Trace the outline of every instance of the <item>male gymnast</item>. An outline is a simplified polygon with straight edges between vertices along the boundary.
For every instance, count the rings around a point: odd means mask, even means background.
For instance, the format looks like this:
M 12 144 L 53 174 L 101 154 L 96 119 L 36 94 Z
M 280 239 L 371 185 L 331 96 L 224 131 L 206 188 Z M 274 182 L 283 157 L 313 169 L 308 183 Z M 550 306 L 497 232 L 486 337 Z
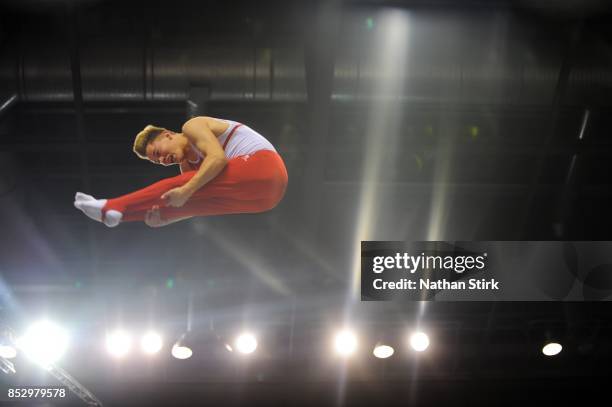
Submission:
M 242 213 L 257 213 L 272 209 L 279 203 L 286 191 L 288 176 L 283 160 L 269 141 L 256 131 L 243 124 L 234 121 L 208 117 L 196 117 L 187 121 L 182 127 L 181 133 L 150 125 L 146 126 L 135 138 L 133 150 L 139 158 L 166 166 L 179 164 L 181 175 L 165 179 L 137 191 L 111 199 L 98 199 L 78 191 L 75 196 L 74 206 L 82 211 L 89 217 L 110 227 L 115 227 L 122 222 L 143 221 L 149 226 L 157 227 L 192 217 Z

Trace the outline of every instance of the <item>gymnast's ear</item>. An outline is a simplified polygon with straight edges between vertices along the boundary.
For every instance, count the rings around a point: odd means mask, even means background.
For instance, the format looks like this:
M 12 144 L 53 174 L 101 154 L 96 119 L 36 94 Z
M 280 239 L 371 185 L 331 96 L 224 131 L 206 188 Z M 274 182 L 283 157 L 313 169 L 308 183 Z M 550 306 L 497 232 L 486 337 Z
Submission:
M 176 133 L 170 130 L 164 129 L 159 135 L 163 138 L 173 139 L 176 134 Z

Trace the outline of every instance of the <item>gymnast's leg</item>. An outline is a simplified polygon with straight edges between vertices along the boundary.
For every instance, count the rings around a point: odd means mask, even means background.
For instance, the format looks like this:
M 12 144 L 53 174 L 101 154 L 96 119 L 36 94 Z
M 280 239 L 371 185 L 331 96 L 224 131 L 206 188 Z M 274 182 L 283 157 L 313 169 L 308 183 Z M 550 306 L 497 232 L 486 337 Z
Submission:
M 183 206 L 178 208 L 167 206 L 161 196 L 164 192 L 183 185 L 196 174 L 194 170 L 177 176 L 165 179 L 140 190 L 113 199 L 99 200 L 84 194 L 78 193 L 74 205 L 94 220 L 103 221 L 108 226 L 115 226 L 121 222 L 130 221 L 144 221 L 146 212 L 155 206 L 159 206 L 163 219 L 170 220 L 193 216 L 204 216 L 237 213 L 254 213 L 271 209 L 283 198 L 287 184 L 287 172 L 281 157 L 275 151 L 261 150 L 252 154 L 231 159 L 220 174 L 193 194 Z

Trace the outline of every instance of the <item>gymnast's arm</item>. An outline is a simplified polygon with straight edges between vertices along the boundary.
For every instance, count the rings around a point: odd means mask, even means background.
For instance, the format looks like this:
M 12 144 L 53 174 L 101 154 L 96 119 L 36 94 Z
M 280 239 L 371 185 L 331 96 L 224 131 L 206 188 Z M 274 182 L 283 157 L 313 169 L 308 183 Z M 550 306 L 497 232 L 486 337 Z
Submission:
M 145 222 L 148 226 L 153 227 L 160 227 L 164 226 L 183 220 L 192 218 L 192 216 L 183 217 L 171 220 L 163 220 L 159 210 L 159 206 L 155 206 L 148 211 L 147 212 L 145 218 Z M 180 169 L 181 174 L 186 172 L 196 170 L 192 166 L 187 160 L 183 160 L 183 161 L 179 163 Z
M 196 173 L 182 188 L 192 194 L 218 175 L 225 167 L 228 161 L 224 151 L 217 138 L 208 125 L 206 117 L 196 117 L 186 122 L 182 128 L 183 134 L 190 141 L 203 153 L 204 157 L 200 166 Z

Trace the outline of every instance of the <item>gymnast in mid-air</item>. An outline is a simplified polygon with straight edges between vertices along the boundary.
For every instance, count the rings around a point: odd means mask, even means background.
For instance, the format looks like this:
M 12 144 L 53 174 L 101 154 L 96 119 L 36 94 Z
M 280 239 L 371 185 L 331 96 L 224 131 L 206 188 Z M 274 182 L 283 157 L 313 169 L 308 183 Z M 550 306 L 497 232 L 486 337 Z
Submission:
M 135 138 L 133 150 L 139 158 L 166 166 L 179 164 L 181 175 L 164 179 L 140 190 L 110 199 L 98 199 L 80 192 L 76 193 L 74 205 L 89 217 L 113 228 L 123 222 L 142 221 L 152 227 L 159 227 L 181 220 L 197 216 L 263 212 L 272 209 L 280 202 L 286 191 L 288 176 L 283 160 L 269 141 L 260 134 L 247 126 L 238 122 L 208 117 L 196 117 L 185 122 L 180 133 L 148 124 Z

